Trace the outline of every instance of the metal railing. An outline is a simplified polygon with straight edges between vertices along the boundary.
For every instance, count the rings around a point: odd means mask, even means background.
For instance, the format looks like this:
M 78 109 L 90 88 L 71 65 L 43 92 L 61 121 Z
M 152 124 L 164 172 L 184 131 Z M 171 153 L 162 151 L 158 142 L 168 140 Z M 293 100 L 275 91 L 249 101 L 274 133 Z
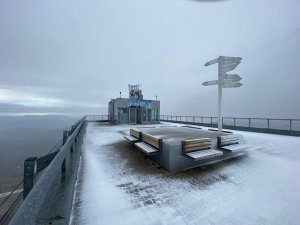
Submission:
M 300 119 L 288 119 L 266 118 L 254 118 L 232 117 L 222 117 L 222 123 L 224 128 L 240 130 L 252 131 L 259 132 L 274 133 L 291 135 L 300 136 Z M 160 121 L 180 122 L 205 126 L 213 127 L 217 127 L 218 117 L 196 116 L 184 116 L 164 115 L 160 115 Z
M 81 151 L 82 138 L 84 133 L 86 122 L 105 122 L 109 121 L 109 115 L 86 115 L 76 123 L 66 129 L 63 133 L 63 138 L 51 148 L 47 155 L 39 158 L 35 157 L 27 158 L 24 163 L 24 179 L 13 189 L 5 200 L 1 203 L 0 207 L 4 205 L 11 197 L 15 199 L 4 214 L 0 219 L 0 224 L 7 224 L 12 217 L 10 224 L 53 224 L 68 224 L 70 217 L 75 184 Z M 13 215 L 18 209 L 17 214 Z M 20 189 L 23 185 L 23 189 Z
M 86 122 L 85 117 L 73 125 L 69 131 L 65 131 L 63 137 L 63 144 L 59 151 L 53 152 L 41 158 L 32 157 L 25 160 L 24 167 L 24 184 L 23 198 L 25 198 L 22 204 L 12 219 L 10 224 L 14 225 L 21 224 L 68 224 L 69 222 L 75 185 L 81 150 L 82 139 Z M 37 181 L 34 180 L 39 169 L 41 170 L 46 168 L 42 173 Z
M 96 122 L 98 121 L 105 122 L 109 121 L 109 115 L 86 115 L 85 118 L 86 116 L 86 121 L 89 121 L 87 122 L 91 121 Z

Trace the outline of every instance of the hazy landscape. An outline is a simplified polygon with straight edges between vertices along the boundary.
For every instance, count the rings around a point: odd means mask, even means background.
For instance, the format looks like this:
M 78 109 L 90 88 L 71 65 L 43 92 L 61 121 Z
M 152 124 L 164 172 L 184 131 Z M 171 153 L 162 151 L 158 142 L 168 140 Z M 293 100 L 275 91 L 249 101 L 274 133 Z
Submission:
M 64 130 L 70 126 L 80 118 L 79 116 L 53 115 L 46 115 L 42 116 L 36 115 L 26 115 L 24 116 L 0 116 L 0 166 L 0 193 L 10 190 L 13 185 L 23 176 L 23 166 L 24 160 L 28 157 L 36 156 L 39 157 L 48 153 L 52 146 L 54 146 L 62 137 L 63 130 Z

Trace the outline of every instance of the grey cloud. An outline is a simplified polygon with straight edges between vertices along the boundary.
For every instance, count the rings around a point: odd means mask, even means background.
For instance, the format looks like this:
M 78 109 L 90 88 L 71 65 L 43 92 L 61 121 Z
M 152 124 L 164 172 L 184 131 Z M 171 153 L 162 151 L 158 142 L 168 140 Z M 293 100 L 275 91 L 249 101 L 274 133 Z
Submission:
M 298 12 L 300 5 L 298 0 L 276 1 L 216 1 L 211 4 L 181 0 L 147 1 L 84 1 L 21 1 L 17 2 L 5 0 L 0 2 L 0 89 L 16 90 L 45 97 L 61 99 L 66 104 L 64 111 L 72 110 L 68 107 L 76 107 L 78 111 L 86 112 L 89 104 L 95 113 L 99 113 L 111 97 L 117 97 L 120 90 L 127 96 L 127 84 L 141 82 L 145 98 L 153 98 L 157 94 L 162 103 L 162 113 L 198 115 L 216 115 L 216 90 L 211 87 L 202 87 L 202 82 L 216 79 L 216 67 L 203 67 L 204 63 L 220 55 L 239 56 L 244 60 L 234 72 L 242 75 L 244 84 L 240 89 L 225 90 L 224 95 L 224 115 L 235 116 L 250 115 L 281 117 L 300 117 L 299 96 L 299 65 L 300 51 L 299 38 L 300 16 Z

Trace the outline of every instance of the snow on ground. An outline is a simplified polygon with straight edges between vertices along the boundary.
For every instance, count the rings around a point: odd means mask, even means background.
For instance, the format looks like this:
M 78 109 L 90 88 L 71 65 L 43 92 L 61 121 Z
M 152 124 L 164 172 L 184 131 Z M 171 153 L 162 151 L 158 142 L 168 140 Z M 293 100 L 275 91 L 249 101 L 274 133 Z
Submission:
M 76 190 L 71 224 L 80 224 L 84 225 L 95 224 L 131 224 L 223 224 L 281 224 L 299 224 L 300 218 L 300 138 L 268 134 L 234 131 L 236 133 L 243 135 L 246 143 L 259 147 L 249 152 L 247 156 L 233 159 L 212 165 L 177 173 L 170 173 L 162 169 L 146 157 L 122 137 L 129 130 L 130 126 L 114 126 L 98 123 L 89 123 L 86 132 L 82 149 L 82 158 Z

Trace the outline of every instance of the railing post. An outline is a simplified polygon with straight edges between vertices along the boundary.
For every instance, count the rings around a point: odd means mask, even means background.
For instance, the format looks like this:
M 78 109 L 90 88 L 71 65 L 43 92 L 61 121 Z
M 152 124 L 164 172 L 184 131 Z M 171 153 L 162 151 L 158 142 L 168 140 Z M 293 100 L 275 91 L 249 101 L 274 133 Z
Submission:
M 212 126 L 212 117 L 210 117 L 211 124 Z
M 31 158 L 27 158 L 24 162 L 24 172 L 23 189 L 23 199 L 25 199 L 34 185 L 35 181 L 35 177 L 37 170 L 37 157 L 29 157 Z
M 224 118 L 222 116 L 222 127 L 224 124 Z
M 182 120 L 182 116 L 180 116 L 180 123 Z
M 292 131 L 292 120 L 290 118 L 290 131 Z
M 249 125 L 249 129 L 251 126 L 251 118 L 249 118 L 249 124 L 248 122 Z
M 68 131 L 63 131 L 63 145 L 67 142 L 68 136 Z
M 270 119 L 267 119 L 268 129 L 270 129 Z
M 236 118 L 234 118 L 234 126 L 236 126 Z
M 62 165 L 61 166 L 61 171 L 63 174 L 66 170 L 66 157 L 63 161 Z

